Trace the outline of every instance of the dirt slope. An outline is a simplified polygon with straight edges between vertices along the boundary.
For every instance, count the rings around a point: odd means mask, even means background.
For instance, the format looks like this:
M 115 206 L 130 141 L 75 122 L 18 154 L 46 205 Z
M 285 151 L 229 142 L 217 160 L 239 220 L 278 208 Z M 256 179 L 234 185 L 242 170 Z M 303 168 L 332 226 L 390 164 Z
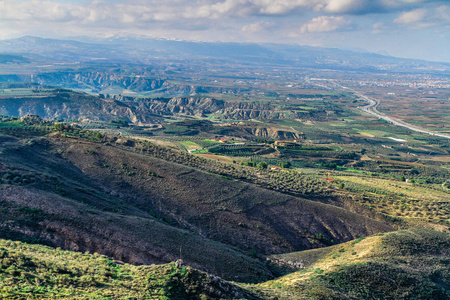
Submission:
M 1 175 L 10 178 L 1 184 L 0 203 L 4 208 L 0 231 L 1 237 L 44 243 L 69 249 L 102 253 L 128 262 L 139 263 L 162 263 L 177 259 L 181 247 L 183 256 L 191 265 L 228 279 L 248 281 L 256 281 L 269 278 L 272 274 L 262 263 L 253 257 L 313 248 L 331 243 L 346 241 L 379 232 L 393 230 L 390 226 L 336 207 L 267 190 L 249 184 L 227 179 L 188 167 L 119 148 L 115 145 L 56 139 L 33 141 L 9 138 L 1 145 L 3 170 Z

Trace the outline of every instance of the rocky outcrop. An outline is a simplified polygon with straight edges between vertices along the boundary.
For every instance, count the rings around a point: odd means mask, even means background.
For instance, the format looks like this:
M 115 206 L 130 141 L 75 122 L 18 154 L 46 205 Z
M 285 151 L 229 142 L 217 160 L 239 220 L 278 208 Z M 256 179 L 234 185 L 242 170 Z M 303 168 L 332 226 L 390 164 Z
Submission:
M 304 138 L 303 134 L 294 131 L 290 131 L 278 130 L 270 128 L 261 128 L 257 127 L 259 128 L 250 128 L 246 129 L 247 132 L 259 138 L 269 139 L 282 140 L 299 140 Z
M 192 97 L 188 98 L 176 97 L 171 99 L 167 104 L 167 107 L 169 111 L 175 114 L 179 113 L 186 114 L 195 115 L 199 115 L 203 116 L 207 114 L 215 113 L 225 105 L 224 101 L 207 98 L 194 98 Z
M 35 115 L 45 119 L 70 119 L 74 120 L 85 119 L 96 121 L 107 121 L 119 119 L 124 119 L 134 123 L 159 123 L 160 119 L 149 112 L 143 111 L 138 111 L 134 105 L 129 105 L 123 102 L 95 97 L 81 94 L 62 91 L 57 91 L 54 95 L 50 95 L 45 97 L 27 97 L 15 98 L 12 102 L 10 98 L 0 99 L 0 114 L 5 115 L 19 117 L 27 115 Z
M 207 97 L 192 97 L 152 98 L 136 98 L 128 96 L 117 96 L 109 97 L 103 94 L 98 97 L 74 92 L 67 90 L 57 89 L 43 96 L 15 96 L 10 98 L 6 97 L 0 99 L 0 114 L 21 117 L 28 114 L 32 114 L 47 119 L 87 119 L 97 121 L 107 121 L 119 119 L 124 119 L 137 124 L 161 123 L 162 118 L 166 116 L 191 116 L 206 117 L 210 115 L 215 115 L 222 119 L 239 120 L 262 119 L 317 119 L 325 112 L 318 111 L 310 112 L 298 111 L 294 109 L 284 110 L 268 103 L 227 102 Z M 283 139 L 298 139 L 299 137 L 288 132 L 261 132 L 251 133 L 259 137 Z M 134 84 L 139 84 L 141 79 L 127 79 L 127 83 Z M 159 82 L 147 82 L 156 86 L 162 84 Z M 101 77 L 96 79 L 100 83 Z
M 99 72 L 80 72 L 76 73 L 72 72 L 56 72 L 52 73 L 45 73 L 35 76 L 34 80 L 40 84 L 55 85 L 62 86 L 68 88 L 86 88 L 94 90 L 102 90 L 113 87 L 118 87 L 135 91 L 136 92 L 149 91 L 161 88 L 166 82 L 165 80 L 138 76 L 127 76 L 115 73 Z
M 66 72 L 60 71 L 58 72 L 51 72 L 38 74 L 33 76 L 27 75 L 0 75 L 0 82 L 32 82 L 44 85 L 58 86 L 71 89 L 86 89 L 98 92 L 110 89 L 116 90 L 119 89 L 128 90 L 139 93 L 146 92 L 157 91 L 157 95 L 170 97 L 179 95 L 184 96 L 199 94 L 218 93 L 235 94 L 241 92 L 241 88 L 232 88 L 208 86 L 198 86 L 186 84 L 179 84 L 163 79 L 148 76 L 121 74 L 119 70 L 110 72 L 102 71 L 90 71 Z

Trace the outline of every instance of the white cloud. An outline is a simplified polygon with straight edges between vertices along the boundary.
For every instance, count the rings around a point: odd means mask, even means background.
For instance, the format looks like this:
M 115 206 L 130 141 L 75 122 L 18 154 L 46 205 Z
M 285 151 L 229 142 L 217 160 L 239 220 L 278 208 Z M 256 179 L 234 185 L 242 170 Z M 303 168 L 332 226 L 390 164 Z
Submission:
M 311 20 L 311 21 L 305 24 L 301 28 L 301 33 L 312 32 L 327 32 L 334 31 L 343 27 L 350 24 L 351 22 L 345 18 L 341 16 L 337 17 L 331 16 L 321 16 Z
M 241 29 L 242 30 L 240 31 L 253 33 L 260 32 L 274 26 L 275 24 L 272 22 L 257 22 L 253 23 L 244 25 Z
M 418 9 L 411 11 L 402 13 L 399 17 L 394 20 L 395 23 L 404 24 L 416 23 L 423 20 L 427 14 L 427 10 L 423 9 Z
M 291 42 L 296 40 L 301 33 L 318 32 L 349 31 L 356 28 L 368 35 L 372 33 L 388 33 L 386 25 L 372 28 L 368 26 L 369 22 L 382 22 L 389 25 L 392 21 L 392 11 L 400 14 L 396 20 L 397 24 L 411 24 L 411 26 L 401 26 L 404 31 L 432 25 L 441 25 L 442 31 L 450 21 L 450 11 L 449 6 L 437 4 L 440 0 L 164 0 L 102 0 L 0 0 L 0 19 L 1 37 L 9 34 L 17 36 L 19 33 L 39 35 L 43 34 L 57 36 L 109 34 L 124 32 L 160 37 L 173 36 L 187 39 L 192 37 L 205 40 L 232 39 Z M 371 21 L 365 21 L 366 14 L 373 14 L 368 17 Z M 355 27 L 350 26 L 350 19 L 355 23 Z M 419 13 L 426 9 L 428 13 Z
M 148 0 L 127 1 L 123 0 L 113 1 L 99 1 L 81 2 L 71 1 L 72 5 L 66 1 L 50 0 L 0 0 L 0 20 L 25 20 L 70 21 L 82 22 L 82 24 L 109 21 L 113 23 L 119 21 L 124 23 L 158 21 L 177 21 L 181 19 L 203 19 L 212 20 L 255 17 L 260 16 L 275 16 L 300 15 L 313 11 L 332 14 L 359 14 L 383 12 L 401 8 L 416 8 L 419 3 L 441 2 L 436 0 L 168 0 L 164 1 Z
M 258 8 L 258 12 L 262 14 L 275 15 L 282 15 L 291 13 L 295 10 L 302 9 L 311 9 L 314 5 L 317 0 L 291 0 L 293 1 L 285 0 L 276 0 L 272 1 L 268 0 L 257 0 L 253 2 Z
M 191 17 L 198 17 L 215 19 L 228 16 L 236 16 L 245 17 L 259 15 L 289 15 L 312 11 L 334 14 L 357 14 L 384 13 L 407 8 L 414 8 L 422 3 L 445 2 L 445 0 L 200 0 L 192 3 L 187 8 L 187 15 Z
M 441 7 L 436 8 L 435 13 L 436 18 L 441 20 L 445 22 L 450 22 L 450 6 L 445 6 L 445 5 L 443 6 L 439 6 Z
M 340 13 L 359 12 L 364 11 L 371 8 L 369 7 L 378 1 L 376 0 L 371 2 L 370 0 L 328 0 L 326 1 L 319 1 L 323 3 L 320 3 L 317 7 L 316 5 L 316 10 L 321 10 L 332 13 Z
M 81 21 L 89 17 L 94 9 L 96 12 L 105 11 L 100 3 L 94 2 L 86 6 L 58 3 L 54 1 L 20 0 L 6 0 L 4 1 L 0 1 L 0 19 L 5 20 L 21 20 L 26 21 L 30 20 L 51 21 L 71 21 L 76 20 Z
M 384 23 L 380 22 L 373 24 L 372 28 L 375 29 L 379 29 L 384 27 L 385 26 Z
M 384 23 L 382 22 L 377 22 L 372 25 L 372 34 L 380 34 L 385 32 L 385 31 L 390 28 Z
M 419 7 L 421 3 L 427 3 L 429 4 L 443 2 L 447 0 L 317 0 L 314 7 L 315 11 L 321 11 L 336 14 L 359 14 L 382 13 L 387 13 L 404 9 Z

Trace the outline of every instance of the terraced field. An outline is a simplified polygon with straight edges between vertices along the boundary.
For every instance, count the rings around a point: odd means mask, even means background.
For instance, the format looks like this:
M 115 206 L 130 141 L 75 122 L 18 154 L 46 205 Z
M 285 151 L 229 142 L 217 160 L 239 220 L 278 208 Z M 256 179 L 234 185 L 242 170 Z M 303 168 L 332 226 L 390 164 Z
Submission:
M 338 176 L 337 179 L 342 180 L 347 189 L 353 192 L 359 193 L 363 196 L 361 203 L 371 207 L 378 212 L 395 217 L 399 217 L 406 220 L 419 220 L 449 224 L 450 216 L 450 191 L 447 189 L 425 187 L 417 184 L 376 178 L 371 178 L 352 176 Z

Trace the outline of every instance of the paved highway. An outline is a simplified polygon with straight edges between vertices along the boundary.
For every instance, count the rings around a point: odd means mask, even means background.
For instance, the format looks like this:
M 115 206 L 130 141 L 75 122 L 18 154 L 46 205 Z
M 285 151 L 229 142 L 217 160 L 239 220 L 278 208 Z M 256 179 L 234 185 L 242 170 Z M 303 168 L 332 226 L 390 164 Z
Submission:
M 367 101 L 369 104 L 365 106 L 358 107 L 363 111 L 386 121 L 394 125 L 407 128 L 413 131 L 427 134 L 431 135 L 445 138 L 450 139 L 449 135 L 437 133 L 419 128 L 404 122 L 392 118 L 381 113 L 377 109 L 377 107 L 380 103 L 376 100 L 370 98 L 352 89 L 339 85 L 344 89 L 351 91 L 356 95 L 361 98 Z

